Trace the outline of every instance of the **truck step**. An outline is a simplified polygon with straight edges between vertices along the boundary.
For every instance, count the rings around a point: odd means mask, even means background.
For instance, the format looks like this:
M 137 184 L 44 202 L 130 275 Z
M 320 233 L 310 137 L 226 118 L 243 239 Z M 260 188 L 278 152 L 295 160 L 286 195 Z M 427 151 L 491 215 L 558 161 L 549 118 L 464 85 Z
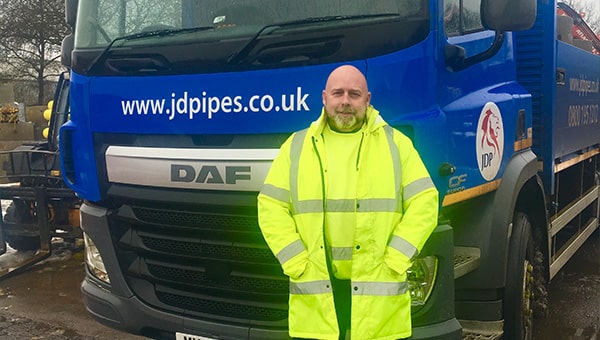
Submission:
M 456 279 L 463 276 L 472 271 L 478 268 L 480 263 L 481 252 L 479 248 L 473 247 L 464 247 L 458 246 L 454 248 L 454 278 Z
M 502 338 L 503 332 L 503 321 L 486 321 L 464 320 L 459 320 L 462 327 L 462 340 L 498 340 Z

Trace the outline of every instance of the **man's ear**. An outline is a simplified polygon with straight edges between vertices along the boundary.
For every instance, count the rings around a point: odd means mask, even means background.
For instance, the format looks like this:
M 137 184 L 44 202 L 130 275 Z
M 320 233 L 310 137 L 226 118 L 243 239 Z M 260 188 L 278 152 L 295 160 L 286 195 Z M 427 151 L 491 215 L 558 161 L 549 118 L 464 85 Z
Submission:
M 324 107 L 326 103 L 326 93 L 324 89 L 322 92 L 322 103 Z

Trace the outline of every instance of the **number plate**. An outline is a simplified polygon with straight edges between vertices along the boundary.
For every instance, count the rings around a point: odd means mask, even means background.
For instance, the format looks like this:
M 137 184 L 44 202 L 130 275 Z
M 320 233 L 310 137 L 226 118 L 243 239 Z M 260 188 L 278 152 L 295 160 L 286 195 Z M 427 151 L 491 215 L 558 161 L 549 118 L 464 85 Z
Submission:
M 184 333 L 176 332 L 176 340 L 217 340 L 212 338 L 201 336 L 189 334 Z

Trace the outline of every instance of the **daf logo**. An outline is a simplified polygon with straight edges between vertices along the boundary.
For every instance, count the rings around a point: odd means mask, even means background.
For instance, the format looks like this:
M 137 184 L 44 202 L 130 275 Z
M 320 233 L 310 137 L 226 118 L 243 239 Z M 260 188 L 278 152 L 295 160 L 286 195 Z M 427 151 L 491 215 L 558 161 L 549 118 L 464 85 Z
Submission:
M 182 164 L 171 164 L 171 182 L 181 182 L 192 183 L 190 182 L 213 184 L 228 184 L 235 185 L 237 180 L 251 180 L 251 166 L 225 166 L 223 174 L 216 165 L 203 165 L 197 169 L 190 165 Z

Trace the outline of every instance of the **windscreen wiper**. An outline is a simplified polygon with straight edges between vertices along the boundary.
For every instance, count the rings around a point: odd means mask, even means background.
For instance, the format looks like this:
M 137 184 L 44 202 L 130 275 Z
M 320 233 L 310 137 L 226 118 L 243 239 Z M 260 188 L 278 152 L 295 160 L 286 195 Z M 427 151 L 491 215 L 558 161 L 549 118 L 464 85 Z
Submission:
M 376 18 L 397 17 L 401 16 L 397 13 L 382 13 L 378 14 L 348 15 L 313 17 L 298 20 L 284 21 L 265 25 L 260 29 L 236 52 L 231 55 L 227 60 L 227 64 L 235 64 L 247 57 L 254 47 L 255 43 L 269 28 L 273 28 L 275 30 L 283 27 L 294 26 L 316 23 L 336 21 Z
M 151 37 L 160 37 L 176 35 L 187 33 L 192 33 L 212 29 L 214 29 L 214 26 L 201 26 L 197 27 L 174 29 L 164 29 L 148 31 L 145 31 L 129 35 L 121 36 L 116 38 L 112 40 L 96 58 L 92 61 L 87 69 L 87 72 L 95 71 L 97 67 L 105 62 L 107 58 L 109 53 L 116 42 L 123 41 L 123 42 L 128 41 Z

